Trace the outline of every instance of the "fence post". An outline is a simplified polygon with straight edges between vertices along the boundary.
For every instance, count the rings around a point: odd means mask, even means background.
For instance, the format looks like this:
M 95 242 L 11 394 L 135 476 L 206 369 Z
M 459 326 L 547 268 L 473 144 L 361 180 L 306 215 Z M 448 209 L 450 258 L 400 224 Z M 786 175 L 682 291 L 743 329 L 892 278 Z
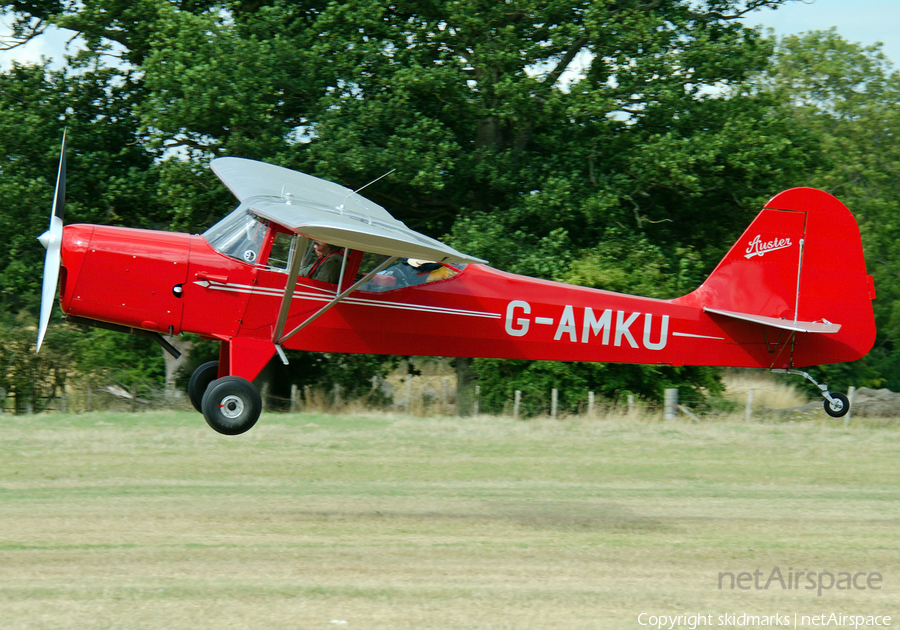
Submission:
M 634 396 L 630 394 L 627 397 L 628 409 L 628 413 L 629 415 L 633 415 L 634 409 Z
M 89 380 L 87 384 L 85 395 L 85 412 L 92 412 L 92 399 L 93 383 Z
M 411 400 L 412 402 L 411 393 L 411 381 L 412 375 L 407 372 L 406 379 L 406 413 L 409 414 L 411 413 Z
M 269 382 L 264 382 L 261 388 L 260 394 L 262 409 L 264 411 L 268 410 L 268 402 L 270 385 Z
M 6 390 L 0 386 L 0 416 L 2 416 L 4 412 L 6 404 Z
M 754 396 L 754 389 L 752 388 L 748 390 L 746 407 L 745 412 L 745 421 L 750 421 L 752 416 L 752 411 Z
M 664 420 L 671 420 L 675 418 L 677 413 L 678 399 L 678 388 L 668 388 L 664 390 Z
M 341 406 L 341 399 L 340 395 L 341 389 L 340 385 L 336 381 L 334 384 L 334 406 L 337 408 Z
M 588 416 L 593 418 L 594 412 L 594 402 L 595 400 L 593 391 L 588 391 Z
M 851 417 L 856 389 L 855 386 L 850 386 L 847 393 L 849 409 L 844 417 L 844 427 L 848 426 Z
M 136 412 L 137 396 L 137 387 L 136 382 L 132 383 L 130 394 L 131 394 L 131 411 L 132 413 Z
M 518 419 L 519 415 L 520 404 L 521 398 L 521 390 L 515 390 L 514 403 L 513 415 L 514 419 Z
M 554 387 L 551 392 L 551 418 L 557 418 L 558 406 L 558 390 Z
M 475 385 L 474 390 L 475 397 L 473 405 L 474 407 L 474 415 L 479 415 L 480 403 L 480 385 Z
M 294 413 L 298 412 L 300 407 L 299 402 L 299 387 L 295 384 L 291 384 L 290 403 L 290 412 Z
M 441 407 L 440 414 L 444 416 L 447 412 L 448 398 L 449 382 L 447 378 L 442 378 L 442 390 Z

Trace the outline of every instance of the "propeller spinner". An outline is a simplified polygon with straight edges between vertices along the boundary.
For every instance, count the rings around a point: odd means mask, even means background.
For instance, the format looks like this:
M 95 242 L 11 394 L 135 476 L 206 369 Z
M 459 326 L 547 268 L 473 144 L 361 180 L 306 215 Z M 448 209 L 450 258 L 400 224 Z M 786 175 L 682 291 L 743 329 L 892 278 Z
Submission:
M 64 130 L 61 149 L 58 174 L 49 228 L 38 239 L 46 250 L 44 266 L 39 326 L 36 351 L 40 350 L 48 325 L 50 316 L 56 295 L 61 259 L 61 249 L 63 230 L 63 217 L 65 201 L 66 167 L 65 155 L 66 149 L 66 130 Z

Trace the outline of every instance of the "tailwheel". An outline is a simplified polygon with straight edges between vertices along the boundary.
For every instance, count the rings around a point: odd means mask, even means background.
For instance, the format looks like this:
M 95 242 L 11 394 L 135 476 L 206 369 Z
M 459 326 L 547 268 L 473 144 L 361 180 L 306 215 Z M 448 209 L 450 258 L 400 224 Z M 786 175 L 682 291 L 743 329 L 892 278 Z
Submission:
M 202 398 L 202 412 L 208 424 L 216 431 L 225 435 L 238 435 L 247 431 L 254 426 L 258 419 L 262 409 L 261 397 L 255 387 L 248 380 L 235 376 L 227 376 L 211 382 Z
M 191 376 L 188 387 L 189 398 L 192 404 L 197 411 L 203 413 L 202 404 L 202 400 L 208 386 L 218 376 L 218 361 L 211 361 L 201 365 L 195 369 Z
M 839 418 L 847 414 L 850 408 L 848 397 L 842 393 L 834 392 L 830 392 L 831 400 L 826 399 L 824 402 L 824 409 L 829 416 Z
M 806 372 L 793 369 L 771 369 L 771 372 L 776 373 L 792 374 L 802 376 L 814 384 L 821 392 L 824 398 L 824 409 L 829 416 L 838 418 L 846 415 L 850 410 L 850 405 L 848 397 L 842 393 L 836 392 L 829 392 L 826 384 L 820 384 L 811 376 Z

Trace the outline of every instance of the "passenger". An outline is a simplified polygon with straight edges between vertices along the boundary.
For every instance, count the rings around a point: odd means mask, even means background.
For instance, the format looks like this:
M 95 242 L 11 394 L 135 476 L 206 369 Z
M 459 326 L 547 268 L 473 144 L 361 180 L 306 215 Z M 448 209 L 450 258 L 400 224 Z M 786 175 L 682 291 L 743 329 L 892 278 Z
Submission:
M 415 269 L 418 279 L 414 284 L 426 283 L 449 278 L 455 276 L 458 272 L 450 267 L 433 261 L 422 260 L 418 259 L 408 259 L 406 263 Z
M 322 241 L 314 241 L 313 246 L 315 252 L 317 256 L 316 260 L 300 269 L 299 274 L 301 276 L 333 284 L 337 284 L 340 273 L 343 249 L 338 247 L 333 246 Z

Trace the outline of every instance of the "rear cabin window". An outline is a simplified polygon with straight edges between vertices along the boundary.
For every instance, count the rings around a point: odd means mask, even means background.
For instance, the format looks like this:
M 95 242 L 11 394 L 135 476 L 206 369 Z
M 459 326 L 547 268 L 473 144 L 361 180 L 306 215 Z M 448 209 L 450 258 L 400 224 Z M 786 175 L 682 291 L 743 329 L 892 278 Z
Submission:
M 359 288 L 363 291 L 382 292 L 400 288 L 414 286 L 455 277 L 465 268 L 465 264 L 447 264 L 415 259 L 401 259 L 379 272 Z M 360 267 L 360 278 L 383 262 L 387 257 L 366 253 Z

